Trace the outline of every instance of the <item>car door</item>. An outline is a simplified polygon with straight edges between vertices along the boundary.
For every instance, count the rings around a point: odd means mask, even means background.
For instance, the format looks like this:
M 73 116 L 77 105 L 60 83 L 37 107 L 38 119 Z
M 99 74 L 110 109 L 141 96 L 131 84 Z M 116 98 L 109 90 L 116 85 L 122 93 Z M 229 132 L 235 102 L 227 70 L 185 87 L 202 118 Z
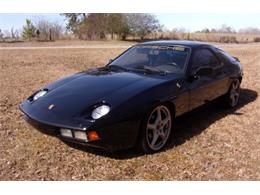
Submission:
M 189 106 L 190 110 L 191 110 L 205 103 L 206 102 L 213 100 L 217 95 L 216 91 L 217 87 L 216 78 L 216 73 L 215 68 L 221 66 L 221 63 L 212 51 L 208 48 L 202 47 L 204 48 L 199 48 L 194 51 L 191 58 L 190 69 L 189 74 L 192 75 L 196 75 L 196 73 L 200 68 L 207 67 L 212 67 L 213 71 L 212 74 L 206 75 L 200 75 L 198 76 L 189 83 L 190 99 L 189 103 L 190 102 Z

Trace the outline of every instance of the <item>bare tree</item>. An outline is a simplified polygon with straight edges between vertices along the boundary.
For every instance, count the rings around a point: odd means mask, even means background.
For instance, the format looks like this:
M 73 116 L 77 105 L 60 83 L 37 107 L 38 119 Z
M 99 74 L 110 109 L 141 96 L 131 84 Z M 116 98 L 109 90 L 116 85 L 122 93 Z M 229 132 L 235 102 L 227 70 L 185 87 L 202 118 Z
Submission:
M 260 34 L 260 29 L 258 28 L 250 27 L 246 27 L 248 28 L 243 28 L 239 30 L 239 33 L 248 34 Z
M 67 21 L 66 28 L 67 30 L 72 32 L 74 34 L 78 34 L 78 33 L 80 29 L 80 27 L 82 23 L 86 18 L 87 14 L 83 13 L 64 13 L 60 14 L 60 15 L 65 17 Z
M 236 32 L 232 27 L 225 24 L 221 24 L 223 25 L 218 29 L 218 32 L 223 33 L 236 33 Z
M 60 39 L 63 34 L 63 29 L 62 25 L 57 22 L 51 22 L 43 18 L 40 18 L 35 21 L 36 33 L 38 39 L 41 40 L 45 41 L 50 40 L 50 41 Z
M 12 26 L 11 31 L 11 37 L 14 41 L 15 40 L 19 39 L 19 32 L 16 28 L 15 30 Z
M 0 31 L 0 37 L 1 41 L 3 41 L 4 35 L 2 32 L 1 28 Z
M 49 30 L 51 27 L 51 23 L 50 25 L 49 21 L 42 19 L 38 19 L 35 23 L 37 24 L 35 25 L 37 30 L 36 35 L 37 33 L 37 38 L 40 40 L 48 40 L 49 38 Z
M 11 37 L 11 32 L 8 30 L 4 30 L 3 35 L 6 40 L 7 38 L 10 39 Z
M 142 39 L 144 39 L 145 36 L 152 32 L 154 32 L 159 31 L 162 27 L 159 22 L 157 18 L 154 15 L 150 14 L 139 13 L 137 14 L 127 14 L 127 22 L 131 33 L 138 36 Z
M 55 39 L 60 39 L 63 35 L 64 37 L 64 29 L 62 25 L 60 23 L 56 22 L 52 22 L 52 33 Z
M 203 28 L 205 29 L 201 30 L 202 33 L 210 33 L 211 31 L 207 28 Z
M 174 28 L 173 27 L 172 32 L 177 33 L 185 33 L 190 32 L 188 30 L 183 27 L 178 27 L 180 28 Z

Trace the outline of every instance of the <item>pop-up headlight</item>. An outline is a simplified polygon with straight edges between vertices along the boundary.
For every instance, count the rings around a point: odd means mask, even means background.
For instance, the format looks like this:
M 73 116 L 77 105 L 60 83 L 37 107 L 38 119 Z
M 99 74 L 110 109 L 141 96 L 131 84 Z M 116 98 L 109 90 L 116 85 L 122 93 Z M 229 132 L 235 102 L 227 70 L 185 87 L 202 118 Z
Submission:
M 91 115 L 93 119 L 98 119 L 109 113 L 110 109 L 111 108 L 107 105 L 102 105 L 100 106 L 99 106 L 92 111 L 92 115 Z

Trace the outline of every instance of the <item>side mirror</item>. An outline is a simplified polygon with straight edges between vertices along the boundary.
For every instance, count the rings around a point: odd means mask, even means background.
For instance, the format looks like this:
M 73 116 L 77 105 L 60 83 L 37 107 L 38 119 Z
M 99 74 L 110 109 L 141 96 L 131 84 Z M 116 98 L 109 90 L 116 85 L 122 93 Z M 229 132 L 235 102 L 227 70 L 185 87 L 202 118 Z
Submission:
M 188 77 L 188 81 L 190 82 L 194 82 L 192 81 L 197 80 L 202 76 L 209 76 L 213 74 L 213 68 L 208 66 L 204 66 L 206 67 L 201 67 L 197 69 L 194 73 L 189 76 Z
M 196 72 L 195 75 L 200 76 L 209 76 L 213 74 L 213 68 L 211 67 L 203 67 L 199 68 Z

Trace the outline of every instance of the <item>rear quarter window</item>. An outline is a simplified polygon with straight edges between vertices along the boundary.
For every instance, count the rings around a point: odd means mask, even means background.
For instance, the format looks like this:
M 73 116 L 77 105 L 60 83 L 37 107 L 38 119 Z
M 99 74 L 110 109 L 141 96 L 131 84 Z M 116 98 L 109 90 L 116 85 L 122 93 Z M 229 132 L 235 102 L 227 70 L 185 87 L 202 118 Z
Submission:
M 192 69 L 195 70 L 199 67 L 204 66 L 209 66 L 214 67 L 219 65 L 219 61 L 216 57 L 209 49 L 205 48 L 202 48 L 195 51 L 192 57 Z
M 236 59 L 226 52 L 220 49 L 216 49 L 219 54 L 226 60 L 230 62 L 231 62 L 231 63 L 236 61 Z

